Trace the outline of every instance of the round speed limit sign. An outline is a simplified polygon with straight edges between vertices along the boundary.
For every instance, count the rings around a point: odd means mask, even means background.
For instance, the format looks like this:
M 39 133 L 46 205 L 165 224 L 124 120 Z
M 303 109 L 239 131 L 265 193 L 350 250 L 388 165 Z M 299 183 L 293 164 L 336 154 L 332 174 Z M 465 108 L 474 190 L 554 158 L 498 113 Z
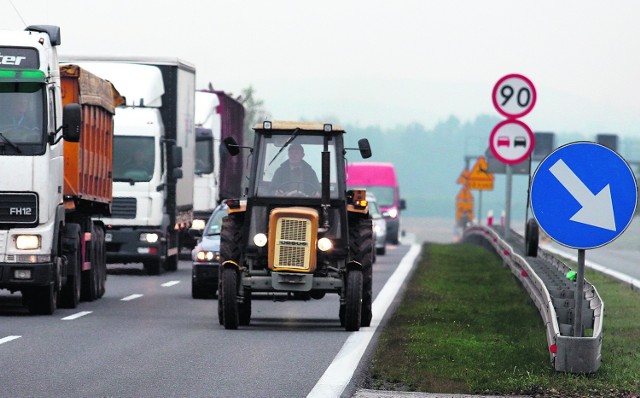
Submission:
M 493 89 L 492 97 L 493 103 L 498 112 L 508 118 L 519 118 L 529 113 L 534 107 L 536 100 L 536 91 L 532 82 L 524 76 L 519 74 L 510 74 L 501 78 L 496 84 Z

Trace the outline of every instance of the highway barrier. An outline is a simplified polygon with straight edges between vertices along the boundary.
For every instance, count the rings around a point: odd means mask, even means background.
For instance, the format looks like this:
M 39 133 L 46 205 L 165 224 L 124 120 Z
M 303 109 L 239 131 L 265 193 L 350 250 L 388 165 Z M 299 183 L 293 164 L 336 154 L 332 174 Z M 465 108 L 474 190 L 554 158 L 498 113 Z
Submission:
M 538 248 L 537 257 L 525 256 L 525 247 L 524 238 L 512 229 L 507 240 L 501 235 L 502 226 L 488 227 L 480 225 L 472 225 L 464 230 L 463 242 L 478 244 L 497 253 L 530 296 L 537 308 L 544 322 L 552 367 L 557 371 L 573 373 L 594 373 L 600 368 L 604 304 L 595 287 L 585 280 L 583 290 L 582 326 L 581 337 L 574 337 L 575 293 L 576 287 L 571 268 L 542 248 Z

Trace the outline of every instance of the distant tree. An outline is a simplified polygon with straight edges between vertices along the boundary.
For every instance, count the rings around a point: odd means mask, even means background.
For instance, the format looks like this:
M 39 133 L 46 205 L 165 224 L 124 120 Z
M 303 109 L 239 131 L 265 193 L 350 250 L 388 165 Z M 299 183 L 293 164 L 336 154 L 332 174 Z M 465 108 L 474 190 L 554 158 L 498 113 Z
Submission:
M 254 137 L 253 128 L 256 124 L 268 119 L 270 116 L 269 112 L 264 109 L 264 101 L 256 97 L 254 88 L 250 86 L 242 90 L 242 95 L 237 99 L 245 106 L 245 117 L 244 122 L 245 130 L 244 139 L 245 145 L 252 145 Z

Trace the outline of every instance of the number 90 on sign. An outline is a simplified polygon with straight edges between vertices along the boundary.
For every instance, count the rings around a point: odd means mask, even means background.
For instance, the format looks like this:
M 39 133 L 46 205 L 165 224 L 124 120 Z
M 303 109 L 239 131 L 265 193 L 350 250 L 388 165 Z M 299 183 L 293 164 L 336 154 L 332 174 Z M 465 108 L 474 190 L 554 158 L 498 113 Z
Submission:
M 492 98 L 494 106 L 497 111 L 508 118 L 519 118 L 524 116 L 530 112 L 535 104 L 536 100 L 536 91 L 532 82 L 527 78 L 519 74 L 510 74 L 501 78 L 496 84 L 493 89 Z

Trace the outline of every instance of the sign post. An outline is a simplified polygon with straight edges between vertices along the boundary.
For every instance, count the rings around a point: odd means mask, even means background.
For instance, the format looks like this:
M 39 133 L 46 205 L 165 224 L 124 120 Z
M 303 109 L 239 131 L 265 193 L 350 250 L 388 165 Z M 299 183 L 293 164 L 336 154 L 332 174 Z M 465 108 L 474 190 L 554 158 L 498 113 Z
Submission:
M 528 114 L 533 108 L 537 99 L 537 94 L 533 83 L 523 75 L 517 74 L 510 74 L 501 78 L 494 86 L 492 93 L 492 99 L 494 106 L 498 112 L 508 119 L 497 124 L 490 135 L 489 146 L 492 153 L 496 158 L 506 164 L 505 170 L 506 174 L 505 215 L 504 236 L 506 240 L 510 237 L 512 174 L 513 176 L 512 165 L 519 163 L 531 155 L 535 144 L 535 136 L 529 127 L 518 119 Z
M 582 314 L 585 250 L 603 246 L 613 241 L 625 231 L 632 221 L 636 208 L 638 195 L 636 180 L 632 170 L 625 160 L 612 150 L 602 145 L 591 142 L 574 142 L 558 148 L 541 162 L 534 173 L 531 184 L 531 205 L 534 216 L 542 230 L 552 239 L 563 246 L 578 249 L 578 263 L 577 288 L 574 301 L 575 305 L 574 336 L 578 337 L 582 335 Z

